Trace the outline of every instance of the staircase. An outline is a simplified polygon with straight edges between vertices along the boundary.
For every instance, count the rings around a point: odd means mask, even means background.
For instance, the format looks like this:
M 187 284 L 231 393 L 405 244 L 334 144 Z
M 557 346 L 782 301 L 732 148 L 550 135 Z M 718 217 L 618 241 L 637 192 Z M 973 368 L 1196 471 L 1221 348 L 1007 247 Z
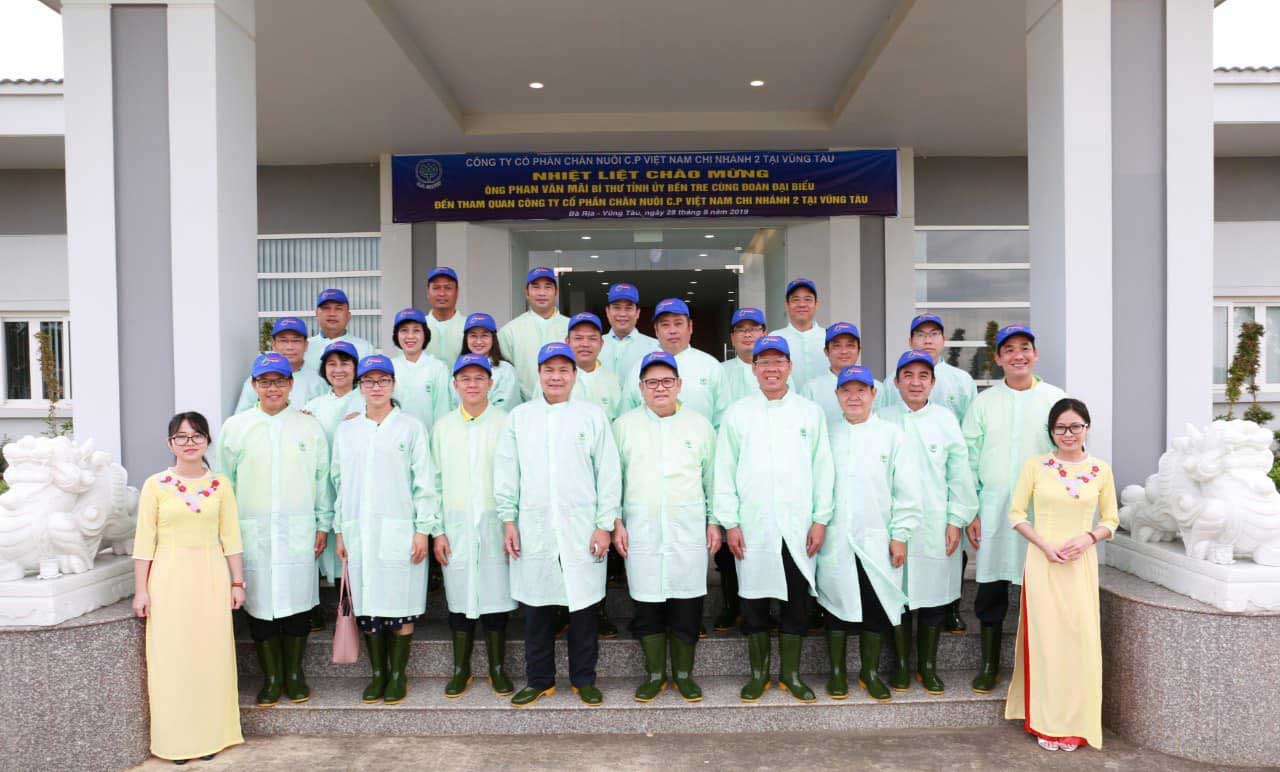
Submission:
M 443 592 L 431 592 L 427 619 L 416 627 L 408 671 L 410 686 L 408 698 L 397 705 L 361 704 L 360 693 L 369 678 L 367 660 L 344 666 L 331 663 L 332 625 L 309 638 L 304 668 L 314 696 L 307 702 L 294 705 L 283 698 L 276 707 L 260 708 L 254 704 L 261 678 L 253 645 L 241 625 L 237 629 L 242 724 L 247 735 L 311 734 L 452 735 L 460 734 L 675 733 L 977 727 L 1002 722 L 1017 617 L 1016 596 L 1006 626 L 1001 663 L 1006 669 L 994 693 L 978 695 L 968 687 L 980 660 L 978 623 L 971 613 L 974 585 L 968 580 L 962 603 L 969 629 L 964 635 L 942 635 L 938 657 L 939 674 L 947 686 L 946 695 L 930 696 L 916 683 L 905 693 L 895 692 L 890 702 L 877 704 L 856 687 L 857 636 L 849 638 L 850 697 L 836 702 L 825 695 L 827 664 L 825 636 L 815 635 L 805 638 L 800 669 L 819 701 L 803 705 L 774 685 L 757 704 L 742 703 L 737 695 L 748 674 L 745 638 L 736 632 L 711 633 L 699 642 L 694 674 L 705 695 L 700 703 L 686 703 L 670 688 L 649 704 L 636 703 L 631 697 L 644 672 L 640 647 L 625 629 L 632 613 L 625 588 L 610 586 L 607 599 L 611 617 L 621 632 L 618 638 L 600 641 L 597 684 L 605 695 L 604 706 L 588 708 L 573 693 L 568 683 L 566 643 L 557 641 L 558 692 L 525 709 L 511 708 L 508 697 L 495 696 L 487 681 L 487 658 L 480 634 L 471 660 L 475 681 L 462 697 L 447 700 L 442 692 L 452 666 L 451 637 L 443 618 Z M 523 685 L 524 657 L 520 613 L 516 611 L 508 631 L 507 669 L 518 689 Z M 886 680 L 891 672 L 892 647 L 886 643 L 880 672 Z M 706 604 L 709 612 L 719 609 L 719 589 L 712 585 Z M 779 662 L 775 636 L 772 668 L 775 678 Z

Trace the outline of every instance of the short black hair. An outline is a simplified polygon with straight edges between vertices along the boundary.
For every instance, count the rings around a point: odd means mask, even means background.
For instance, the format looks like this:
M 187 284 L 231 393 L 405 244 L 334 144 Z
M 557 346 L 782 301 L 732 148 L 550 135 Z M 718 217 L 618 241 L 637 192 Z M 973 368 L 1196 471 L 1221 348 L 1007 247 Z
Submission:
M 319 374 L 326 384 L 332 385 L 329 380 L 325 371 L 326 362 L 329 356 L 337 356 L 349 361 L 354 365 L 358 365 L 358 361 L 342 350 L 329 351 L 327 355 L 322 355 L 319 366 Z
M 399 349 L 403 349 L 398 339 L 398 331 L 406 323 L 412 322 L 421 324 L 415 319 L 404 319 L 394 326 L 393 331 L 393 345 Z M 425 339 L 423 345 L 424 351 L 430 343 L 432 335 L 429 325 L 422 324 L 424 331 Z
M 1067 397 L 1056 402 L 1052 407 L 1049 413 L 1047 425 L 1047 430 L 1051 439 L 1056 446 L 1053 429 L 1058 419 L 1067 411 L 1075 412 L 1083 418 L 1086 427 L 1091 425 L 1091 418 L 1087 406 L 1081 400 Z

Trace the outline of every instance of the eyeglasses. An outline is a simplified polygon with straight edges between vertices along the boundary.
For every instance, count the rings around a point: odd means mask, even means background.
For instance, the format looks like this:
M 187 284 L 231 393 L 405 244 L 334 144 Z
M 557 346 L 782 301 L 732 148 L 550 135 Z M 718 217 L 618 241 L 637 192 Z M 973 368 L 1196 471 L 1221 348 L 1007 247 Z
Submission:
M 921 338 L 925 340 L 942 339 L 945 337 L 943 332 L 936 330 L 917 330 L 911 334 L 911 338 Z
M 362 378 L 360 381 L 360 387 L 384 389 L 392 387 L 394 380 L 389 378 L 372 379 Z
M 670 390 L 674 387 L 678 379 L 674 377 L 664 377 L 662 378 L 654 378 L 641 380 L 641 384 L 647 389 L 656 391 L 660 388 Z
M 208 438 L 201 434 L 177 434 L 169 437 L 170 441 L 179 446 L 196 445 L 201 445 L 208 442 Z
M 278 390 L 286 388 L 290 383 L 290 381 L 286 379 L 260 379 L 255 382 L 264 389 L 273 389 Z
M 1055 436 L 1062 436 L 1067 434 L 1076 435 L 1080 435 L 1088 428 L 1089 424 L 1079 423 L 1074 423 L 1069 425 L 1055 425 L 1052 431 Z

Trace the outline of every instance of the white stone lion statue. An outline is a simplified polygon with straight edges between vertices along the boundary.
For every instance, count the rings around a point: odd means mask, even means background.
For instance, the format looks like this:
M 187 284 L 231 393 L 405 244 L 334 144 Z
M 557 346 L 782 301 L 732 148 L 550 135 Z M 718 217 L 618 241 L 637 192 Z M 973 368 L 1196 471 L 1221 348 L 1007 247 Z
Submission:
M 127 473 L 107 452 L 95 451 L 91 440 L 77 445 L 65 437 L 52 438 L 27 436 L 5 445 L 3 451 L 8 467 L 3 476 L 10 489 L 0 496 L 0 581 L 13 581 L 37 570 L 42 561 L 56 558 L 61 574 L 79 574 L 91 569 L 99 552 L 109 546 L 116 555 L 131 555 L 136 522 L 137 490 L 127 485 Z
M 1158 462 L 1158 472 L 1147 479 L 1145 486 L 1130 485 L 1121 492 L 1120 524 L 1138 541 L 1166 541 L 1180 536 L 1188 557 L 1229 564 L 1236 557 L 1250 557 L 1260 565 L 1280 566 L 1280 495 L 1268 474 L 1272 465 L 1271 432 L 1250 421 L 1215 421 L 1203 432 L 1188 424 L 1186 436 L 1176 438 Z

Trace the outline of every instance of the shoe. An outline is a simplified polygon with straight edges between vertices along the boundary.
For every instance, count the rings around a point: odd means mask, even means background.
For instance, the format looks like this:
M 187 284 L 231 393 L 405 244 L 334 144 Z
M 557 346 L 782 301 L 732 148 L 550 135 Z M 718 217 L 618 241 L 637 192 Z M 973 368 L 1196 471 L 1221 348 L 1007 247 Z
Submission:
M 998 625 L 989 625 L 983 624 L 980 631 L 981 635 L 981 662 L 979 672 L 973 680 L 971 685 L 974 692 L 983 694 L 992 693 L 999 681 L 999 666 L 1002 637 L 1002 627 Z
M 609 619 L 605 601 L 600 601 L 598 608 L 598 638 L 603 639 L 614 639 L 618 637 L 619 631 L 615 624 Z
M 588 706 L 593 707 L 601 706 L 603 703 L 603 696 L 600 690 L 594 685 L 586 685 L 579 687 L 573 687 L 574 693 L 578 695 L 582 702 Z
M 829 628 L 826 633 L 827 647 L 830 665 L 830 676 L 826 686 L 826 692 L 832 699 L 841 700 L 848 698 L 848 683 L 846 666 L 847 650 L 847 632 L 843 630 L 837 630 Z
M 704 639 L 708 637 L 708 632 L 705 623 L 700 623 L 698 635 L 698 639 Z
M 284 693 L 292 703 L 304 703 L 310 699 L 311 693 L 303 671 L 302 662 L 306 646 L 307 636 L 291 636 L 285 635 L 283 639 Z
M 943 629 L 949 634 L 962 635 L 967 631 L 967 625 L 964 621 L 960 613 L 959 607 L 960 601 L 958 599 L 947 605 L 944 615 Z
M 311 620 L 311 625 L 310 632 L 319 632 L 324 630 L 326 622 L 325 613 L 322 605 L 318 605 L 312 609 Z
M 388 659 L 386 634 L 382 632 L 363 635 L 371 667 L 371 680 L 362 693 L 362 701 L 367 704 L 378 702 L 383 698 L 387 681 Z
M 672 677 L 677 691 L 686 702 L 697 702 L 703 700 L 703 694 L 699 686 L 692 678 L 692 670 L 694 665 L 696 645 L 686 643 L 674 635 L 668 635 L 670 654 Z
M 890 685 L 893 690 L 903 692 L 908 691 L 912 680 L 910 665 L 910 659 L 911 619 L 909 615 L 904 615 L 901 623 L 893 628 L 893 638 L 895 657 L 895 670 L 890 680 Z
M 255 647 L 264 678 L 262 687 L 257 696 L 257 706 L 262 707 L 270 707 L 278 704 L 283 688 L 283 652 L 281 639 L 277 636 L 265 641 L 255 642 Z
M 922 625 L 919 629 L 917 645 L 917 678 L 928 693 L 936 695 L 943 694 L 945 690 L 944 684 L 937 674 L 936 665 L 941 626 L 928 626 Z
M 388 642 L 388 656 L 387 679 L 384 697 L 384 704 L 396 704 L 403 701 L 407 697 L 408 689 L 406 670 L 411 651 L 412 635 L 392 634 Z
M 747 635 L 747 640 L 751 674 L 751 679 L 740 689 L 740 699 L 745 702 L 757 702 L 770 687 L 770 676 L 771 640 L 768 632 L 758 632 Z
M 501 696 L 511 695 L 515 687 L 505 671 L 505 661 L 506 635 L 505 631 L 486 631 L 486 651 L 489 665 L 488 670 L 490 683 L 495 693 Z
M 172 764 L 179 766 L 187 764 L 189 760 L 185 759 L 179 760 L 172 760 Z
M 521 708 L 530 706 L 544 696 L 549 696 L 555 694 L 556 688 L 554 685 L 543 688 L 531 686 L 527 686 L 515 694 L 511 699 L 511 703 L 514 707 Z
M 474 633 L 469 631 L 453 631 L 452 637 L 453 647 L 453 668 L 451 676 L 445 687 L 445 698 L 456 698 L 462 696 L 467 690 L 472 681 L 471 659 Z
M 803 636 L 783 633 L 780 637 L 780 646 L 781 664 L 778 681 L 781 689 L 788 692 L 796 699 L 802 702 L 813 702 L 817 700 L 811 688 L 799 676 L 799 664 L 803 640 Z
M 741 620 L 736 571 L 732 572 L 720 572 L 722 607 L 713 621 L 713 629 L 717 632 L 726 632 L 738 625 Z
M 201 759 L 206 761 L 211 760 L 213 759 L 216 754 L 209 754 L 207 755 L 201 756 Z
M 646 680 L 637 687 L 634 697 L 635 701 L 645 703 L 653 701 L 667 686 L 666 666 L 667 644 L 667 636 L 663 632 L 642 637 L 640 641 L 645 663 Z
M 1041 748 L 1047 751 L 1055 751 L 1059 750 L 1060 746 L 1058 742 L 1044 739 L 1038 739 L 1037 742 Z
M 879 633 L 864 631 L 859 634 L 860 668 L 858 676 L 859 686 L 863 688 L 872 699 L 882 702 L 891 700 L 892 694 L 888 686 L 881 680 L 878 671 L 882 648 L 883 638 Z
M 1073 741 L 1072 742 L 1064 741 L 1058 741 L 1058 749 L 1064 752 L 1074 752 L 1079 746 L 1079 744 Z

